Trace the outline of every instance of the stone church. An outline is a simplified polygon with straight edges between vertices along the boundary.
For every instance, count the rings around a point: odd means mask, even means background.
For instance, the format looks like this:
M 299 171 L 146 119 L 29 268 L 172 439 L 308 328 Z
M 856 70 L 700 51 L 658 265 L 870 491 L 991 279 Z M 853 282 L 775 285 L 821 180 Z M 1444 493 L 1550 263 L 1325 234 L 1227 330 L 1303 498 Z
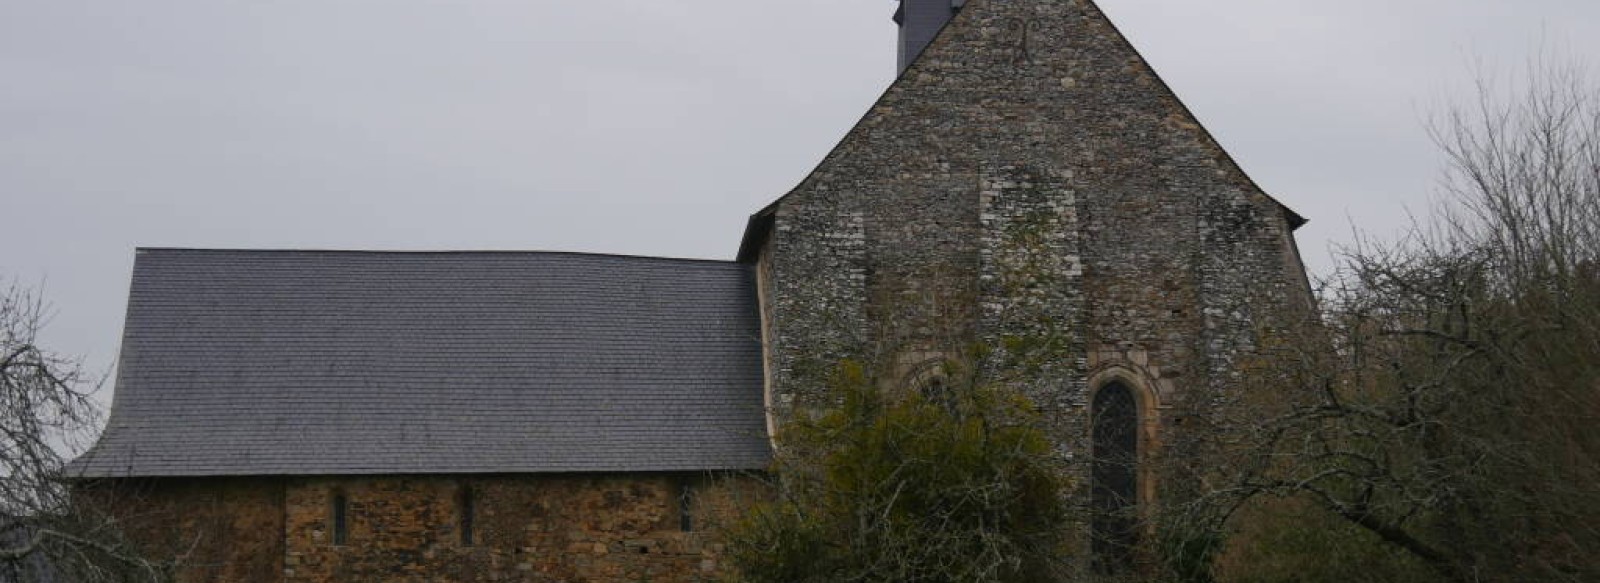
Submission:
M 1095 452 L 1118 452 L 1144 461 L 1183 440 L 1186 417 L 1228 394 L 1277 317 L 1309 305 L 1310 295 L 1292 233 L 1304 220 L 1260 189 L 1222 149 L 1091 0 L 899 0 L 901 76 L 800 185 L 751 217 L 733 262 L 540 252 L 381 252 L 142 249 L 137 251 L 113 410 L 100 442 L 67 469 L 82 494 L 111 502 L 141 544 L 186 552 L 185 581 L 710 581 L 726 573 L 720 525 L 767 492 L 759 476 L 771 457 L 771 433 L 788 417 L 824 406 L 825 377 L 844 359 L 883 361 L 904 385 L 933 382 L 974 344 L 992 348 L 978 366 L 1032 397 L 1087 510 L 1137 514 L 1158 500 L 1159 480 L 1142 465 L 1123 471 L 1095 465 Z M 1126 548 L 1084 535 L 1080 556 L 1106 564 L 1129 561 Z M 1136 527 L 1110 519 L 1084 522 L 1125 542 L 1137 538 Z M 1027 366 L 1005 355 L 1030 346 Z

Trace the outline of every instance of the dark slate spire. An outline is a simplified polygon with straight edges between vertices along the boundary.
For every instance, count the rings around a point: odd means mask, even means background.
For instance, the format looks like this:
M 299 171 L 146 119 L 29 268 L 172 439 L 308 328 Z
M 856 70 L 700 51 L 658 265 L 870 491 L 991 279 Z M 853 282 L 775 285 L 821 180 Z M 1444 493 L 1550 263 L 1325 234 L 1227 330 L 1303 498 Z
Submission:
M 893 19 L 899 26 L 899 73 L 903 73 L 949 21 L 960 7 L 965 4 L 965 0 L 899 0 L 900 6 Z

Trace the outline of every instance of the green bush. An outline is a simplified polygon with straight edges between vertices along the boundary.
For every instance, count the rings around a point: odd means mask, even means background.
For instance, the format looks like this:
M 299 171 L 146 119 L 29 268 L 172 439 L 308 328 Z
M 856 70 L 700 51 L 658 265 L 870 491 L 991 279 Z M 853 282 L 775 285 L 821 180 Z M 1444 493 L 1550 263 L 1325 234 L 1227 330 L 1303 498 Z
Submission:
M 852 581 L 919 582 L 1049 581 L 1056 570 L 1065 510 L 1059 473 L 1051 467 L 1049 442 L 1035 424 L 1031 405 L 1017 393 L 993 386 L 942 386 L 938 394 L 887 391 L 854 363 L 842 365 L 832 384 L 835 408 L 812 417 L 801 416 L 779 432 L 779 453 L 773 469 L 780 493 L 776 500 L 755 507 L 734 531 L 732 557 L 744 581 L 783 583 Z

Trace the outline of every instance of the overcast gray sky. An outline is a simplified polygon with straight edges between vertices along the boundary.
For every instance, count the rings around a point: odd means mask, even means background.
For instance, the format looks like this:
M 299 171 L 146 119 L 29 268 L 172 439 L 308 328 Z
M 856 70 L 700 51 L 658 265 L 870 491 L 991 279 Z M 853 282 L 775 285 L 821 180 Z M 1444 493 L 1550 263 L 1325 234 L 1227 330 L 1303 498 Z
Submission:
M 45 340 L 107 371 L 116 357 L 134 247 L 562 250 L 731 259 L 747 215 L 788 190 L 825 154 L 892 80 L 894 60 L 893 0 L 518 0 L 0 0 L 0 277 L 42 286 L 57 311 Z M 1328 243 L 1349 240 L 1352 224 L 1383 234 L 1402 226 L 1407 209 L 1423 211 L 1439 170 L 1422 121 L 1471 80 L 1471 61 L 1513 68 L 1543 43 L 1573 56 L 1600 55 L 1600 0 L 1101 0 L 1102 7 L 1231 153 L 1270 193 L 1314 221 L 1299 232 L 1300 247 L 1315 270 L 1327 269 Z

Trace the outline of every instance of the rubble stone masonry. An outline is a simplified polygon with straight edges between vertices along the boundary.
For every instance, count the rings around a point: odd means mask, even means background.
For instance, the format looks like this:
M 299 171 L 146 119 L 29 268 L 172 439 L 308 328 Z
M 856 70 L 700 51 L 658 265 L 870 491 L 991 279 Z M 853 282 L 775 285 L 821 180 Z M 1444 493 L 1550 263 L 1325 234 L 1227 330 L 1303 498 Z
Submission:
M 973 0 L 965 8 L 809 177 L 770 209 L 771 229 L 756 253 L 765 279 L 762 302 L 770 354 L 768 401 L 781 419 L 823 406 L 828 374 L 845 358 L 874 363 L 887 373 L 922 370 L 912 359 L 969 354 L 975 344 L 990 348 L 979 369 L 1031 396 L 1042 413 L 1063 465 L 1082 489 L 1073 500 L 1087 500 L 1088 403 L 1096 387 L 1115 378 L 1136 391 L 1142 415 L 1141 450 L 1146 462 L 1184 442 L 1183 433 L 1236 386 L 1242 363 L 1291 312 L 1309 305 L 1309 293 L 1291 233 L 1300 220 L 1251 181 L 1092 2 L 1084 0 Z M 1158 497 L 1154 477 L 1146 474 L 1139 487 L 1147 503 Z
M 99 495 L 114 496 L 126 529 L 157 557 L 185 554 L 180 582 L 337 582 L 360 581 L 459 583 L 492 581 L 569 583 L 612 581 L 692 582 L 723 580 L 725 566 L 721 529 L 746 505 L 767 493 L 759 481 L 748 477 L 696 474 L 642 474 L 617 476 L 419 476 L 271 478 L 192 478 L 121 482 Z M 333 517 L 335 495 L 346 500 L 344 544 L 335 544 Z M 471 490 L 471 543 L 462 538 L 463 488 Z

